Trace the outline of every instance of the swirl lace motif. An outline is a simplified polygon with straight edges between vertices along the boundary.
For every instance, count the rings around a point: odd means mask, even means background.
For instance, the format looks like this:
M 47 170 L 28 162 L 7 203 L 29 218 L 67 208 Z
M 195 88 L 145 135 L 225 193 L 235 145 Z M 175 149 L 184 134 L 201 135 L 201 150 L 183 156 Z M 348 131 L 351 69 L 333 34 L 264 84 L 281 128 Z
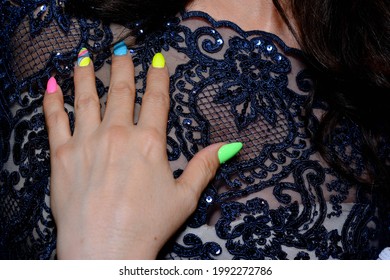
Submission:
M 231 22 L 216 22 L 205 13 L 189 12 L 167 22 L 164 31 L 145 37 L 144 41 L 133 49 L 137 75 L 137 103 L 141 104 L 147 68 L 155 51 L 163 51 L 171 64 L 171 107 L 168 126 L 168 154 L 176 177 L 180 175 L 186 163 L 198 151 L 210 143 L 221 141 L 244 141 L 245 148 L 236 159 L 222 166 L 215 179 L 205 191 L 194 214 L 185 225 L 181 234 L 164 248 L 160 257 L 201 259 L 224 258 L 243 259 L 374 258 L 377 251 L 372 245 L 378 225 L 374 214 L 375 206 L 364 200 L 364 192 L 360 191 L 355 203 L 347 204 L 343 203 L 350 194 L 352 185 L 321 161 L 309 138 L 319 124 L 316 115 L 303 116 L 303 109 L 310 90 L 310 72 L 302 67 L 303 54 L 297 50 L 289 48 L 275 35 L 258 31 L 245 32 Z M 46 81 L 54 72 L 65 94 L 66 108 L 73 124 L 73 86 L 72 75 L 73 63 L 81 46 L 87 47 L 92 52 L 96 70 L 108 65 L 109 47 L 113 39 L 110 28 L 95 21 L 70 18 L 62 12 L 61 3 L 54 1 L 1 1 L 1 25 L 5 27 L 0 33 L 0 127 L 0 196 L 0 253 L 2 258 L 55 258 L 55 225 L 51 215 L 49 201 L 49 149 L 42 111 L 42 95 Z M 338 134 L 336 152 L 342 154 L 360 170 L 361 163 L 357 128 L 347 122 L 344 130 L 355 132 Z M 98 78 L 97 83 L 99 95 L 103 104 L 108 87 Z M 323 109 L 323 103 L 316 102 L 317 109 Z

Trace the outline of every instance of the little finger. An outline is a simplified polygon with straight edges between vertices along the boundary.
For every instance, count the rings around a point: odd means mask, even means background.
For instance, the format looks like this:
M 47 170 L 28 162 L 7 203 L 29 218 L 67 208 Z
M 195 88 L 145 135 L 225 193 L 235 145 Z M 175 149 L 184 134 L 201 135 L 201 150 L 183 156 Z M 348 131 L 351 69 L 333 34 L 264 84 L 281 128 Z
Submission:
M 59 87 L 55 78 L 51 77 L 48 81 L 46 90 L 43 102 L 43 109 L 45 117 L 46 124 L 48 132 L 50 146 L 51 150 L 56 150 L 58 146 L 60 146 L 67 142 L 71 137 L 71 131 L 70 129 L 69 118 L 67 114 L 64 109 L 64 103 L 63 94 L 61 88 Z

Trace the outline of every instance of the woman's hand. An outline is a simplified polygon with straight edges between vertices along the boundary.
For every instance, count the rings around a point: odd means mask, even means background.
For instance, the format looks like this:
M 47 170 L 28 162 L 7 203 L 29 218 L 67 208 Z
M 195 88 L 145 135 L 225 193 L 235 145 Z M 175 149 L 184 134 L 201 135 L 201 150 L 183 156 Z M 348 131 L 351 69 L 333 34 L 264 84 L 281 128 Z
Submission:
M 226 145 L 221 149 L 222 143 L 214 144 L 202 150 L 191 160 L 180 178 L 174 180 L 167 156 L 166 133 L 169 104 L 169 78 L 163 55 L 157 53 L 148 72 L 146 92 L 144 96 L 138 123 L 134 125 L 133 115 L 135 94 L 134 69 L 131 58 L 123 43 L 116 46 L 112 60 L 111 79 L 106 109 L 102 120 L 99 99 L 96 92 L 94 70 L 86 48 L 80 51 L 78 64 L 75 68 L 75 108 L 76 120 L 73 136 L 71 133 L 68 116 L 64 110 L 63 95 L 54 78 L 50 78 L 44 100 L 44 110 L 49 135 L 51 158 L 51 205 L 57 228 L 57 258 L 94 259 L 142 259 L 155 258 L 158 252 L 167 240 L 196 208 L 197 202 L 203 189 L 213 177 L 220 163 L 235 155 L 240 148 L 240 144 Z

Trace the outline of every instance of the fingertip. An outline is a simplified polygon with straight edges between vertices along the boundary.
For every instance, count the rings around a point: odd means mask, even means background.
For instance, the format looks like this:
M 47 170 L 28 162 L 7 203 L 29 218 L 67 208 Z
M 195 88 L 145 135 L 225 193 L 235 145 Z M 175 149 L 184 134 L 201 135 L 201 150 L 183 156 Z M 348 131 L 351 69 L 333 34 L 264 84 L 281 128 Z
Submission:
M 90 65 L 92 61 L 90 57 L 90 54 L 87 48 L 83 47 L 82 47 L 79 52 L 78 54 L 77 65 L 80 67 L 85 67 Z
M 48 94 L 52 94 L 56 92 L 57 92 L 58 87 L 57 82 L 54 76 L 53 76 L 48 80 L 46 90 L 47 95 Z
M 58 107 L 63 107 L 63 97 L 61 88 L 58 84 L 57 81 L 53 75 L 52 78 L 51 76 L 47 82 L 47 84 L 46 89 L 43 101 L 43 110 L 45 114 L 53 112 L 53 111 L 58 109 Z
M 43 109 L 45 110 L 49 109 L 46 107 L 50 107 L 53 105 L 48 105 L 54 102 L 63 102 L 63 97 L 61 88 L 58 84 L 56 78 L 52 75 L 47 82 L 46 88 L 43 101 Z
M 197 153 L 195 155 L 189 162 L 182 175 L 177 179 L 178 184 L 183 186 L 187 189 L 192 190 L 192 193 L 195 193 L 196 199 L 212 179 L 215 175 L 220 165 L 220 162 L 218 158 L 218 152 L 226 143 L 221 142 L 209 145 Z
M 92 74 L 90 73 L 94 73 L 94 68 L 93 61 L 91 57 L 91 55 L 88 49 L 84 47 L 83 47 L 79 50 L 76 63 L 74 69 L 74 80 L 76 85 L 80 80 L 88 79 L 88 77 Z
M 116 43 L 113 48 L 113 52 L 114 56 L 123 56 L 127 55 L 128 51 L 126 44 L 125 45 L 124 41 L 119 41 L 121 42 Z
M 242 142 L 225 143 L 221 142 L 210 145 L 198 152 L 188 164 L 182 175 L 179 179 L 179 182 L 189 186 L 197 190 L 203 190 L 207 185 L 210 180 L 212 180 L 221 164 L 222 164 L 229 160 L 239 153 L 243 146 Z
M 153 68 L 157 68 L 160 69 L 165 68 L 166 63 L 165 60 L 164 55 L 161 53 L 156 53 L 153 58 L 152 61 L 152 66 Z
M 204 154 L 205 152 L 207 157 L 211 157 L 220 165 L 225 163 L 234 157 L 240 152 L 243 147 L 243 143 L 241 142 L 233 142 L 229 143 L 225 142 L 218 142 L 220 143 L 215 143 L 210 145 L 206 147 L 197 154 L 196 153 L 195 157 Z
M 125 42 L 123 41 L 119 41 L 121 42 L 116 43 L 113 48 L 112 56 L 111 73 L 115 72 L 116 70 L 121 73 L 126 73 L 127 75 L 130 74 L 130 76 L 134 76 L 133 71 L 134 73 L 134 66 L 133 61 L 128 48 Z
M 232 143 L 224 144 L 224 145 L 220 147 L 218 151 L 218 155 L 219 163 L 222 164 L 223 164 L 232 158 L 239 153 L 240 150 L 242 149 L 243 145 L 241 142 L 234 142 Z
M 153 57 L 151 65 L 152 67 L 149 68 L 147 80 L 147 85 L 148 85 L 150 89 L 156 90 L 162 87 L 165 89 L 169 89 L 169 73 L 164 56 L 162 53 L 156 53 Z

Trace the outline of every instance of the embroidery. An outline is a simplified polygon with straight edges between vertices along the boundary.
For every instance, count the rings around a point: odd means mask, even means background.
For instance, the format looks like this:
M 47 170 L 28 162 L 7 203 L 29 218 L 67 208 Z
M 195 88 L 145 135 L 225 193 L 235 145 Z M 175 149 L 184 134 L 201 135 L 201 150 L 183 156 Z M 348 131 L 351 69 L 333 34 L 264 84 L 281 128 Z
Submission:
M 206 14 L 198 12 L 184 12 L 178 17 L 168 21 L 163 31 L 146 36 L 144 41 L 132 49 L 137 76 L 137 103 L 141 104 L 146 81 L 146 73 L 155 52 L 163 51 L 172 64 L 170 85 L 171 103 L 168 126 L 167 150 L 175 178 L 181 175 L 186 163 L 199 150 L 212 143 L 222 141 L 242 141 L 245 145 L 239 156 L 221 167 L 215 179 L 203 193 L 196 211 L 182 228 L 182 234 L 167 244 L 160 256 L 167 258 L 215 259 L 219 258 L 246 259 L 376 258 L 378 250 L 374 245 L 381 224 L 375 216 L 374 193 L 367 199 L 360 186 L 354 186 L 322 162 L 309 138 L 319 125 L 316 115 L 304 116 L 304 107 L 311 89 L 311 72 L 298 65 L 304 62 L 303 54 L 298 50 L 287 47 L 277 36 L 261 31 L 244 32 L 235 24 L 225 21 L 216 22 Z M 50 167 L 48 142 L 42 111 L 42 96 L 47 79 L 54 73 L 65 94 L 66 107 L 73 128 L 73 65 L 81 45 L 91 51 L 96 71 L 109 63 L 110 54 L 109 47 L 113 39 L 111 30 L 97 21 L 69 18 L 57 1 L 22 0 L 12 1 L 0 0 L 0 24 L 5 27 L 0 33 L 0 218 L 0 254 L 2 258 L 44 259 L 55 258 L 56 235 L 54 222 L 50 211 L 49 186 Z M 364 172 L 364 162 L 360 155 L 359 128 L 346 122 L 337 131 L 334 151 L 343 160 L 353 162 L 357 174 Z M 353 186 L 359 194 L 349 213 L 344 204 Z M 108 85 L 97 79 L 98 92 L 103 104 Z M 52 43 L 43 47 L 25 42 L 26 38 L 42 42 L 48 40 Z M 327 106 L 320 100 L 315 100 L 316 109 L 324 110 Z M 38 46 L 42 50 L 39 58 L 33 51 Z

